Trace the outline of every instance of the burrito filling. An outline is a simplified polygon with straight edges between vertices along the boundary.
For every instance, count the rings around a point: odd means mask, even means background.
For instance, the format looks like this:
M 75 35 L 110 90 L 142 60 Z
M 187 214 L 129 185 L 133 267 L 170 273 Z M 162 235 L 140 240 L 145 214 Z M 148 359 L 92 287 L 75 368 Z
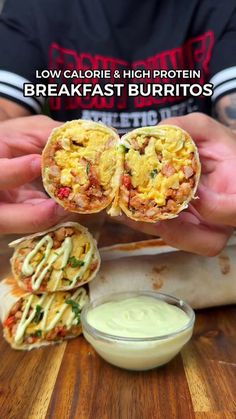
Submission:
M 184 132 L 176 127 L 166 128 L 159 126 L 157 132 L 153 129 L 152 133 L 148 134 L 131 135 L 124 143 L 125 162 L 120 195 L 122 200 L 125 204 L 129 211 L 138 218 L 139 214 L 142 218 L 148 218 L 170 213 L 177 214 L 185 201 L 189 199 L 196 183 L 197 163 L 194 152 L 195 148 L 194 144 L 188 135 Z
M 86 212 L 87 210 L 96 212 L 107 206 L 111 202 L 113 191 L 113 187 L 112 180 L 115 173 L 116 165 L 116 134 L 110 129 L 98 124 L 92 124 L 86 121 L 80 122 L 72 121 L 54 131 L 45 152 L 44 167 L 44 182 L 51 196 L 55 196 L 60 203 L 68 210 L 73 211 Z
M 87 294 L 85 288 L 80 288 L 74 292 L 59 292 L 52 294 L 36 295 L 32 294 L 22 298 L 14 305 L 4 323 L 9 339 L 16 346 L 26 344 L 30 345 L 40 343 L 43 341 L 57 341 L 68 338 L 77 336 L 81 333 L 80 314 L 82 308 L 88 300 Z

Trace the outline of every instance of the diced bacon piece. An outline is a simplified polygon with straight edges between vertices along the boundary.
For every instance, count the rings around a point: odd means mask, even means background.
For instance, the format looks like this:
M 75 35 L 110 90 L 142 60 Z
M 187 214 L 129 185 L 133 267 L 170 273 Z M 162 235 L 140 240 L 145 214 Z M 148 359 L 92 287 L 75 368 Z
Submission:
M 190 178 L 194 173 L 193 168 L 190 166 L 184 166 L 183 169 L 184 174 L 186 179 Z
M 168 199 L 167 204 L 166 206 L 169 211 L 171 211 L 175 212 L 177 208 L 177 205 L 175 201 L 171 199 Z
M 90 182 L 90 185 L 93 186 L 97 186 L 99 185 L 99 181 L 98 176 L 94 167 L 92 166 L 90 166 L 89 169 L 88 177 Z
M 149 141 L 149 137 L 146 137 L 144 141 L 144 142 L 140 148 L 140 154 L 144 154 L 146 146 L 148 145 Z
M 171 176 L 175 173 L 175 169 L 172 164 L 168 163 L 166 163 L 162 168 L 161 172 L 163 172 L 161 173 L 167 177 L 170 177 Z
M 60 170 L 58 166 L 54 165 L 53 164 L 50 168 L 50 175 L 54 177 L 59 177 L 60 175 Z
M 57 151 L 62 149 L 63 148 L 62 145 L 60 141 L 58 141 L 55 145 L 55 150 Z
M 70 227 L 62 227 L 60 228 L 54 232 L 55 236 L 55 239 L 60 242 L 62 242 L 63 241 L 65 237 L 72 236 L 74 233 L 74 229 Z
M 143 209 L 143 206 L 144 204 L 140 197 L 136 194 L 134 196 L 130 198 L 130 206 L 131 206 L 136 209 Z
M 158 213 L 157 208 L 152 208 L 146 211 L 146 215 L 147 217 L 151 217 L 155 215 L 156 215 L 157 211 Z
M 167 191 L 167 193 L 166 194 L 168 198 L 169 196 L 173 198 L 175 198 L 177 193 L 177 190 L 175 190 L 171 188 L 170 187 Z
M 76 198 L 74 198 L 77 205 L 82 208 L 86 208 L 88 205 L 89 201 L 88 197 L 82 194 L 79 194 L 74 197 Z
M 16 320 L 17 319 L 20 319 L 22 316 L 22 312 L 21 311 L 17 311 L 15 315 Z
M 95 262 L 91 262 L 93 263 L 91 264 L 89 270 L 90 268 L 91 273 L 92 272 L 97 268 L 98 262 L 97 261 L 93 261 Z
M 132 186 L 131 177 L 129 174 L 124 174 L 122 178 L 122 184 L 129 190 L 130 190 Z
M 35 336 L 30 336 L 26 338 L 26 343 L 32 344 L 36 342 L 37 341 L 37 337 Z
M 191 186 L 186 182 L 185 182 L 181 184 L 178 191 L 177 190 L 176 198 L 177 202 L 181 203 L 188 198 L 189 195 L 191 191 Z

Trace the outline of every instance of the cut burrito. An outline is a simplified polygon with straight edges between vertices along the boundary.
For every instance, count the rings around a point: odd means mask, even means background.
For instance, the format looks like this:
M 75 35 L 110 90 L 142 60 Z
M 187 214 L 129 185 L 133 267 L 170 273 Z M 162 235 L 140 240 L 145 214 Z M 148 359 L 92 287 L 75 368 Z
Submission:
M 42 174 L 44 186 L 49 195 L 67 210 L 80 213 L 93 213 L 98 212 L 107 207 L 111 202 L 115 196 L 119 185 L 119 178 L 117 162 L 117 145 L 119 138 L 116 132 L 103 124 L 85 120 L 77 120 L 68 122 L 53 130 L 44 149 L 42 156 Z
M 13 279 L 9 278 L 0 282 L 0 315 L 3 326 L 3 333 L 5 338 L 12 348 L 22 350 L 28 350 L 58 342 L 80 335 L 82 331 L 80 321 L 80 313 L 83 306 L 88 300 L 88 296 L 86 291 L 83 287 L 73 291 L 37 295 L 26 293 L 15 285 Z
M 114 131 L 104 125 L 88 121 L 77 120 L 67 123 L 53 131 L 43 152 L 43 179 L 45 188 L 52 197 L 66 209 L 80 213 L 93 213 L 109 207 L 108 212 L 111 216 L 117 216 L 123 211 L 129 217 L 137 221 L 154 222 L 175 217 L 186 207 L 195 194 L 200 174 L 200 164 L 198 152 L 196 146 L 188 133 L 176 126 L 168 125 L 161 125 L 136 129 L 125 135 L 120 139 Z
M 14 246 L 15 250 L 11 260 L 12 272 L 18 284 L 21 288 L 30 292 L 48 292 L 67 290 L 75 288 L 93 279 L 99 269 L 100 263 L 100 257 L 97 248 L 96 242 L 86 228 L 75 222 L 68 222 L 56 226 L 46 231 L 24 237 L 9 244 L 10 248 Z
M 126 215 L 131 218 L 138 221 L 155 222 L 159 220 L 174 218 L 186 207 L 195 194 L 197 187 L 200 174 L 200 163 L 197 149 L 189 134 L 177 126 L 159 125 L 159 126 L 140 128 L 133 131 L 123 136 L 121 140 L 125 148 L 124 167 L 122 182 L 120 189 L 119 205 Z

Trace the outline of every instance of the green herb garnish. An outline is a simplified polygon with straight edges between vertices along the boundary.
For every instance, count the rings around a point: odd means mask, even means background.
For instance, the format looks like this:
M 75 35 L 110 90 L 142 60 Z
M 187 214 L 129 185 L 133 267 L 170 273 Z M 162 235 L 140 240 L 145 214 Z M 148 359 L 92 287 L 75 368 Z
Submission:
M 87 163 L 86 168 L 86 174 L 88 175 L 90 171 L 90 165 L 91 164 Z
M 65 301 L 66 304 L 71 305 L 72 311 L 75 315 L 75 317 L 77 320 L 77 324 L 81 323 L 80 322 L 80 317 L 81 309 L 79 304 L 75 301 L 71 299 L 69 299 Z
M 120 146 L 125 153 L 127 153 L 129 150 L 130 149 L 123 144 L 120 145 Z
M 43 309 L 40 305 L 36 305 L 36 311 L 35 315 L 33 319 L 33 323 L 34 322 L 38 324 L 42 319 L 43 315 Z
M 155 178 L 158 172 L 157 169 L 153 169 L 150 173 L 151 178 Z
M 84 265 L 84 261 L 82 261 L 78 259 L 77 260 L 75 256 L 71 256 L 73 257 L 70 257 L 68 261 L 72 268 L 77 268 L 78 266 L 82 266 Z
M 42 335 L 42 331 L 41 330 L 37 330 L 34 334 L 33 336 L 37 337 L 41 337 Z

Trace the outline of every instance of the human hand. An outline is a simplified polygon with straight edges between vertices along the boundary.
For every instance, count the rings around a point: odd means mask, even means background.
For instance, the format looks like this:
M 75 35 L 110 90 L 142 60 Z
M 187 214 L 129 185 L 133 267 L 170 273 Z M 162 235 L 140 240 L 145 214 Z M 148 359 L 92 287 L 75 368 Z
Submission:
M 219 253 L 226 243 L 232 231 L 232 226 L 236 226 L 236 183 L 234 177 L 236 170 L 236 141 L 235 134 L 229 129 L 208 116 L 198 113 L 194 113 L 189 115 L 177 118 L 171 118 L 161 123 L 176 125 L 188 131 L 198 146 L 202 168 L 202 174 L 197 194 L 199 198 L 190 204 L 188 210 L 181 213 L 178 218 L 159 222 L 153 225 L 145 223 L 135 222 L 123 217 L 123 222 L 133 228 L 140 230 L 149 234 L 161 236 L 168 244 L 183 250 L 209 256 L 213 256 Z
M 31 182 L 39 177 L 41 173 L 40 154 L 52 129 L 61 124 L 45 116 L 32 116 L 5 121 L 0 123 L 0 233 L 28 233 L 42 230 L 56 224 L 66 218 L 68 214 L 42 191 L 35 188 Z

